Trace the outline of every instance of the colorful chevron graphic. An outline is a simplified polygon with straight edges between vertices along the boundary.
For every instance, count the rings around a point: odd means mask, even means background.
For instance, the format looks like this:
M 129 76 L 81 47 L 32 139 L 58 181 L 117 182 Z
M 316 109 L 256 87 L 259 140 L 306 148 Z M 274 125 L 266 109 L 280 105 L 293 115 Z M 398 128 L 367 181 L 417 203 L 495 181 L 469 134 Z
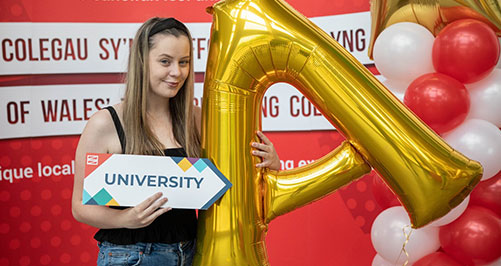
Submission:
M 84 188 L 83 193 L 83 204 L 92 205 L 97 205 L 116 206 L 120 206 L 116 200 L 105 190 L 107 189 L 102 188 L 101 190 L 97 192 L 94 196 L 90 196 L 90 195 Z
M 206 159 L 202 158 L 197 158 L 177 157 L 171 157 L 174 162 L 185 172 L 193 166 L 200 174 L 207 166 L 207 165 L 204 160 Z

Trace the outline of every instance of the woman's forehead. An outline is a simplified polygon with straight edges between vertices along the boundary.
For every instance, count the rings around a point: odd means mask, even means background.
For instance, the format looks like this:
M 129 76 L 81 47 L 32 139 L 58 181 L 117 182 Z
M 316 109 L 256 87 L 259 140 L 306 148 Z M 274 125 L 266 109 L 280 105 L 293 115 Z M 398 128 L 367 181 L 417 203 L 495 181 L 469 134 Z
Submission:
M 190 42 L 185 35 L 181 35 L 177 37 L 173 35 L 167 34 L 157 34 L 152 37 L 152 47 L 150 53 L 160 54 L 165 53 L 171 54 L 172 53 L 177 55 L 188 56 L 190 55 Z

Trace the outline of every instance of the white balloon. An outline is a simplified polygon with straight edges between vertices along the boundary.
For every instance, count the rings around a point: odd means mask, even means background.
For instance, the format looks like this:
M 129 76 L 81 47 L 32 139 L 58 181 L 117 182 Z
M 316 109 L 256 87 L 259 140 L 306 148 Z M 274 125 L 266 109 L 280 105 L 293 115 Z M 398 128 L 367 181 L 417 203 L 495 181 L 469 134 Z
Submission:
M 418 24 L 409 22 L 402 22 L 391 25 L 380 33 L 375 42 L 373 50 L 374 61 L 377 68 L 382 75 L 389 79 L 400 80 L 409 83 L 420 76 L 427 73 L 435 72 L 432 61 L 432 49 L 434 40 L 434 36 L 424 27 Z
M 427 226 L 435 226 L 437 227 L 445 225 L 450 223 L 458 218 L 464 212 L 468 205 L 470 197 L 468 196 L 457 206 L 444 216 L 434 221 Z
M 501 131 L 493 124 L 487 121 L 478 119 L 469 119 L 445 135 L 444 139 L 450 146 L 463 154 L 467 157 L 480 163 L 483 167 L 483 176 L 481 180 L 486 180 L 492 177 L 501 170 Z
M 398 80 L 388 79 L 385 77 L 381 75 L 377 75 L 378 80 L 394 95 L 402 102 L 405 94 L 405 90 L 406 90 L 409 84 L 409 83 L 402 81 Z
M 371 229 L 371 240 L 374 247 L 378 254 L 387 261 L 396 264 L 400 265 L 406 262 L 412 263 L 427 255 L 432 253 L 439 249 L 440 245 L 439 238 L 439 227 L 425 227 L 418 229 L 411 229 L 409 217 L 402 206 L 396 206 L 385 210 L 376 217 Z M 409 257 L 402 250 L 409 234 L 410 236 L 408 241 L 405 245 L 405 250 Z
M 394 264 L 388 261 L 383 258 L 378 254 L 376 254 L 372 262 L 372 266 L 395 266 Z
M 410 82 L 403 81 L 399 80 L 391 79 L 385 79 L 382 83 L 396 96 L 398 97 L 398 95 L 402 95 L 402 97 L 401 101 L 403 101 L 403 95 L 405 95 L 405 92 L 408 87 L 410 84 Z
M 488 121 L 501 128 L 501 69 L 494 69 L 490 75 L 483 79 L 475 83 L 465 85 L 469 91 L 470 97 L 470 111 L 467 118 L 476 118 Z

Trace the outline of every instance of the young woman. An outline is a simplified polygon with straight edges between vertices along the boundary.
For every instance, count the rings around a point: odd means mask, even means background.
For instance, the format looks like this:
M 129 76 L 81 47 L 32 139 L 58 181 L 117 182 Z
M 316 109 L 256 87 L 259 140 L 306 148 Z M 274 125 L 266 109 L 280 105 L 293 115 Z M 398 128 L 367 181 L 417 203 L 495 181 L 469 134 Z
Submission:
M 193 107 L 193 93 L 194 83 L 192 38 L 186 26 L 175 19 L 152 18 L 144 23 L 137 32 L 130 51 L 125 96 L 123 102 L 95 113 L 88 122 L 81 136 L 76 152 L 76 164 L 72 203 L 73 216 L 79 221 L 101 229 L 93 236 L 99 243 L 98 265 L 191 265 L 194 252 L 194 240 L 196 236 L 196 219 L 195 210 L 158 208 L 168 201 L 168 195 L 156 194 L 146 199 L 135 207 L 125 208 L 90 205 L 82 205 L 82 197 L 85 156 L 87 152 L 98 153 L 117 153 L 168 156 L 177 156 L 200 157 L 200 108 Z M 252 143 L 254 155 L 263 158 L 262 162 L 256 166 L 279 170 L 280 163 L 272 143 L 259 131 L 258 134 L 264 143 Z

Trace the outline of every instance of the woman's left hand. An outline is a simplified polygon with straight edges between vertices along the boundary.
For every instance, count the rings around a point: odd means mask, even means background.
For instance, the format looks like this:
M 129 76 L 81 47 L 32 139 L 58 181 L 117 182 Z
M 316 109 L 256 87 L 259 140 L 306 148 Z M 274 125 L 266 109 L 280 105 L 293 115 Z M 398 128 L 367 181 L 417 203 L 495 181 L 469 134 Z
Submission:
M 272 143 L 261 131 L 257 131 L 257 136 L 261 139 L 263 143 L 252 142 L 251 145 L 254 148 L 251 152 L 253 156 L 261 157 L 262 161 L 261 163 L 256 164 L 256 168 L 262 168 L 266 167 L 272 170 L 279 170 L 281 165 L 279 157 Z

